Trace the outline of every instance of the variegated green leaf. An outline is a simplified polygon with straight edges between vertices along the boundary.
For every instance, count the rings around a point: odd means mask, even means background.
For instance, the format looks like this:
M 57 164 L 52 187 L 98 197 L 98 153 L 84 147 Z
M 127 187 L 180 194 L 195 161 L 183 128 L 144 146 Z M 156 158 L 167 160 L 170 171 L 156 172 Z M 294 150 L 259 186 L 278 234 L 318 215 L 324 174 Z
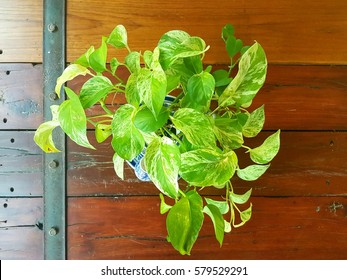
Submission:
M 214 92 L 215 86 L 215 82 L 214 78 L 210 73 L 206 72 L 202 72 L 191 77 L 188 81 L 186 94 L 182 100 L 181 106 L 195 109 L 198 111 L 205 112 L 209 109 L 212 96 Z
M 90 56 L 95 50 L 94 46 L 91 46 L 87 51 L 76 60 L 72 63 L 77 64 L 78 64 L 85 67 L 90 67 L 89 58 Z
M 125 95 L 127 102 L 132 105 L 136 107 L 138 107 L 141 101 L 140 93 L 139 91 L 138 84 L 137 79 L 138 81 L 138 73 L 132 73 L 129 77 L 126 84 Z
M 210 198 L 205 198 L 206 203 L 212 205 L 216 206 L 223 215 L 229 212 L 229 206 L 228 202 L 224 200 L 225 201 L 220 201 L 214 200 Z
M 124 26 L 122 25 L 117 25 L 111 33 L 108 38 L 107 43 L 117 48 L 125 48 L 127 45 L 127 32 Z
M 249 190 L 245 193 L 241 195 L 237 194 L 233 192 L 230 193 L 230 200 L 237 204 L 242 204 L 246 203 L 249 199 L 251 195 L 252 191 L 252 189 Z
M 215 234 L 215 236 L 220 245 L 221 246 L 222 246 L 224 237 L 224 227 L 225 229 L 224 220 L 219 208 L 212 204 L 208 204 L 203 208 L 203 212 L 207 214 L 211 219 L 213 223 Z
M 106 77 L 102 76 L 95 76 L 90 79 L 86 82 L 83 85 L 80 91 L 80 100 L 82 105 L 84 109 L 88 108 L 92 106 L 100 100 L 107 96 L 108 93 L 112 90 L 113 86 L 112 82 Z
M 135 51 L 128 54 L 125 59 L 125 63 L 130 71 L 133 73 L 137 72 L 139 71 L 141 67 L 140 62 L 140 53 L 136 51 Z
M 262 105 L 262 106 L 253 111 L 249 116 L 245 124 L 242 129 L 242 132 L 245 137 L 253 137 L 257 136 L 262 129 L 265 122 L 265 116 L 264 105 Z
M 59 107 L 58 112 L 58 117 L 60 125 L 63 130 L 70 138 L 72 140 L 79 145 L 88 148 L 95 149 L 89 142 L 87 135 L 87 119 L 83 108 L 81 104 L 78 96 L 69 88 L 65 87 L 66 94 L 70 98 L 64 101 Z
M 59 105 L 53 105 L 50 107 L 52 114 L 52 120 L 50 121 L 45 122 L 40 125 L 35 132 L 34 139 L 35 143 L 45 152 L 47 153 L 51 153 L 60 152 L 60 150 L 56 148 L 56 147 L 53 141 L 53 137 L 52 134 L 54 129 L 59 126 L 59 123 L 57 113 Z
M 219 106 L 227 106 L 235 104 L 238 106 L 242 106 L 252 101 L 252 100 L 256 94 L 263 85 L 265 81 L 267 68 L 267 62 L 264 50 L 263 49 L 260 44 L 256 42 L 243 54 L 240 60 L 239 65 L 239 69 L 237 74 L 221 95 L 219 99 Z
M 241 212 L 240 213 L 241 222 L 239 224 L 235 224 L 235 220 L 233 220 L 233 226 L 236 228 L 242 226 L 251 219 L 252 213 L 252 204 L 251 202 L 250 207 L 245 210 Z
M 129 104 L 125 104 L 120 107 L 115 113 L 112 122 L 112 135 L 113 133 L 112 146 L 113 148 L 118 155 L 124 159 L 128 160 L 132 160 L 136 156 L 142 151 L 145 145 L 144 139 L 141 133 L 135 126 L 133 122 L 134 118 L 136 114 L 136 108 Z
M 271 135 L 264 141 L 262 145 L 256 148 L 252 149 L 250 149 L 250 156 L 253 162 L 260 164 L 266 164 L 270 162 L 277 154 L 279 150 L 280 146 L 280 130 L 278 130 L 278 131 Z
M 100 73 L 106 70 L 107 50 L 107 45 L 106 43 L 107 37 L 103 37 L 102 40 L 101 46 L 93 52 L 90 54 L 89 59 L 90 66 L 92 67 L 95 72 Z
M 174 115 L 171 119 L 177 129 L 183 132 L 186 137 L 190 143 L 198 147 L 215 147 L 216 143 L 214 135 L 212 126 L 207 116 L 202 113 L 190 108 L 182 108 L 177 110 Z
M 244 142 L 243 140 L 242 131 L 242 127 L 239 123 L 237 119 L 232 119 L 225 117 L 221 117 L 217 116 L 214 120 L 214 132 L 216 136 L 216 137 L 223 148 L 223 149 L 230 150 L 234 150 L 241 147 Z
M 162 66 L 165 71 L 168 67 L 178 59 L 188 57 L 199 55 L 203 53 L 207 50 L 205 42 L 201 38 L 197 37 L 192 37 L 186 32 L 178 30 L 174 30 L 168 32 L 163 35 L 159 41 L 158 46 L 160 50 L 160 61 Z
M 112 135 L 112 128 L 110 124 L 98 123 L 95 127 L 95 136 L 98 143 L 101 143 L 105 141 L 108 137 Z
M 142 100 L 145 104 L 152 112 L 155 117 L 157 117 L 161 111 L 166 94 L 167 82 L 165 73 L 162 68 L 159 62 L 159 49 L 156 47 L 153 53 L 151 69 L 145 68 L 141 68 L 138 75 L 137 80 L 137 86 L 139 94 Z
M 251 165 L 243 169 L 238 169 L 237 172 L 238 177 L 244 180 L 248 181 L 252 181 L 256 180 L 266 172 L 266 170 L 270 167 L 270 163 L 269 165 Z
M 203 223 L 204 217 L 202 210 L 203 206 L 202 197 L 194 190 L 189 192 L 176 203 L 170 210 L 167 217 L 166 224 L 167 229 L 168 233 L 168 241 L 171 242 L 172 246 L 183 255 L 190 255 L 191 250 L 197 238 Z
M 218 150 L 206 149 L 198 149 L 181 154 L 181 163 L 180 174 L 184 180 L 192 185 L 201 187 L 208 186 L 219 186 L 225 184 L 234 174 L 237 166 L 238 160 L 236 155 L 234 151 L 224 152 L 219 152 Z
M 178 147 L 170 138 L 166 137 L 161 137 L 163 138 L 156 137 L 148 146 L 146 150 L 145 157 L 145 164 L 146 170 L 151 180 L 158 189 L 163 193 L 173 198 L 177 198 L 178 192 L 178 173 L 181 162 L 180 157 L 180 152 Z
M 137 72 L 131 74 L 127 82 L 126 89 L 126 96 L 128 103 L 129 103 L 135 106 L 139 106 L 140 102 L 144 102 L 145 104 L 151 111 L 156 118 L 159 114 L 162 108 L 163 104 L 166 94 L 167 83 L 166 76 L 158 61 L 159 57 L 159 49 L 156 48 L 153 53 L 151 69 L 146 68 L 142 68 Z
M 67 66 L 60 77 L 58 77 L 57 82 L 55 87 L 55 91 L 59 98 L 60 96 L 60 94 L 62 85 L 80 75 L 81 75 L 85 76 L 87 74 L 91 74 L 89 70 L 85 67 L 81 65 L 77 64 L 69 64 L 71 65 Z
M 120 157 L 120 156 L 116 154 L 118 153 L 114 153 L 113 158 L 114 169 L 116 174 L 120 179 L 124 180 L 124 159 Z

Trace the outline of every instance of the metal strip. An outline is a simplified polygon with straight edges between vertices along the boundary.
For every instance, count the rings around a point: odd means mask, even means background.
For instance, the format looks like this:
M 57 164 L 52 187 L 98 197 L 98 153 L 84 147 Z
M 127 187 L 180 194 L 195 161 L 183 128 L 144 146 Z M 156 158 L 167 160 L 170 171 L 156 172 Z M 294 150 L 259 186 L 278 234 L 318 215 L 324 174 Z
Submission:
M 65 135 L 61 130 L 55 129 L 53 137 L 57 147 L 64 152 L 44 155 L 44 252 L 44 259 L 66 259 L 66 234 L 65 230 L 66 220 L 66 174 L 65 161 L 66 157 L 65 153 L 66 139 Z M 43 67 L 44 117 L 45 120 L 51 120 L 51 116 L 50 105 L 58 105 L 66 98 L 62 91 L 60 99 L 54 92 L 56 81 L 63 71 L 65 66 L 65 0 L 44 0 L 43 23 Z

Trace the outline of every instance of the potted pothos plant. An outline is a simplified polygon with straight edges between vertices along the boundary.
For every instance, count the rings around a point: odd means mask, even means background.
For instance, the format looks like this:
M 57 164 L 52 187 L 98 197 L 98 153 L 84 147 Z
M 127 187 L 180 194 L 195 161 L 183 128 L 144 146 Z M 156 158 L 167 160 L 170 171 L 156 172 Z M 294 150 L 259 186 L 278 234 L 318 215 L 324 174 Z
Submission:
M 189 35 L 186 31 L 172 30 L 161 36 L 155 49 L 142 52 L 131 50 L 128 44 L 126 28 L 121 25 L 116 26 L 108 37 L 103 37 L 99 48 L 90 47 L 82 56 L 68 66 L 57 80 L 56 95 L 60 95 L 61 90 L 65 90 L 68 99 L 60 105 L 51 106 L 52 120 L 42 123 L 35 132 L 34 140 L 43 151 L 49 153 L 60 152 L 54 143 L 52 134 L 55 127 L 60 127 L 71 140 L 84 147 L 94 149 L 87 137 L 87 122 L 95 128 L 95 136 L 98 143 L 102 142 L 111 137 L 111 144 L 114 151 L 113 160 L 115 172 L 120 178 L 124 178 L 124 162 L 129 163 L 135 170 L 140 179 L 147 180 L 138 174 L 138 167 L 160 192 L 160 212 L 166 215 L 167 240 L 182 254 L 190 254 L 206 216 L 210 217 L 213 223 L 216 239 L 222 246 L 224 234 L 245 224 L 251 217 L 252 205 L 239 207 L 248 202 L 251 195 L 251 189 L 245 193 L 237 194 L 230 180 L 236 176 L 243 180 L 250 181 L 258 179 L 270 167 L 269 163 L 279 151 L 280 143 L 280 129 L 271 135 L 258 147 L 247 147 L 244 140 L 257 136 L 262 129 L 265 121 L 264 105 L 250 112 L 247 111 L 257 93 L 263 85 L 266 77 L 267 63 L 265 52 L 258 42 L 250 46 L 244 46 L 242 40 L 235 38 L 233 25 L 227 24 L 222 29 L 222 38 L 226 46 L 226 52 L 230 59 L 230 66 L 226 69 L 214 69 L 203 64 L 204 55 L 209 48 L 202 38 Z M 87 75 L 87 80 L 78 92 L 62 85 L 80 75 Z M 109 48 L 126 49 L 128 53 L 124 61 L 113 57 L 107 64 L 107 52 Z M 219 197 L 203 197 L 200 190 L 206 187 L 217 188 L 224 194 Z M 254 164 L 247 166 L 239 166 L 237 153 L 247 152 Z M 116 107 L 106 100 L 114 99 L 118 95 L 124 95 L 127 103 Z M 103 113 L 95 115 L 86 115 L 86 110 L 95 105 L 101 106 Z M 124 71 L 128 72 L 127 78 L 119 77 Z

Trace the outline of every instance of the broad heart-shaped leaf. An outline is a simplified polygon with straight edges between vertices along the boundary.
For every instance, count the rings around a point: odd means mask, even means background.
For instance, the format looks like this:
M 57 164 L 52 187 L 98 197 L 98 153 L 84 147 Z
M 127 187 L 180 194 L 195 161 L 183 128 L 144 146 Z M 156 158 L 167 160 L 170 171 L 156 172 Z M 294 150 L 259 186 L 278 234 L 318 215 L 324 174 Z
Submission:
M 191 77 L 188 81 L 186 94 L 182 100 L 181 106 L 196 109 L 197 111 L 206 112 L 209 108 L 212 96 L 214 92 L 215 86 L 215 80 L 213 76 L 207 72 L 202 72 Z
M 145 146 L 145 142 L 143 137 L 141 133 L 135 126 L 133 122 L 136 112 L 136 108 L 130 104 L 125 104 L 120 107 L 115 113 L 112 122 L 112 130 L 113 138 L 111 143 L 113 148 L 117 154 L 121 157 L 126 160 L 132 160 L 136 156 L 143 150 Z
M 265 122 L 265 116 L 264 105 L 262 105 L 262 106 L 253 111 L 249 116 L 245 124 L 242 129 L 242 132 L 245 137 L 254 137 L 259 134 L 259 133 L 262 129 Z
M 213 128 L 207 116 L 200 112 L 190 108 L 181 108 L 175 112 L 174 116 L 171 117 L 171 119 L 177 129 L 183 132 L 186 137 L 190 143 L 198 147 L 215 147 L 216 143 L 215 137 L 214 135 Z
M 34 139 L 35 143 L 45 152 L 47 153 L 51 153 L 60 152 L 55 146 L 52 135 L 54 129 L 58 126 L 59 126 L 59 122 L 57 118 L 57 111 L 59 106 L 57 105 L 53 105 L 50 107 L 52 114 L 52 120 L 50 121 L 45 122 L 40 125 L 35 132 Z
M 65 91 L 69 99 L 65 101 L 59 106 L 58 113 L 58 117 L 60 125 L 63 130 L 70 138 L 72 140 L 79 145 L 88 148 L 95 149 L 89 142 L 87 136 L 87 121 L 85 113 L 78 96 L 69 88 L 65 87 Z
M 209 186 L 219 186 L 225 184 L 234 175 L 238 162 L 237 156 L 234 151 L 222 152 L 217 151 L 219 150 L 207 149 L 196 149 L 198 150 L 189 151 L 181 155 L 181 163 L 180 174 L 182 178 L 190 184 L 196 186 L 202 187 Z
M 159 41 L 158 46 L 160 50 L 160 62 L 164 70 L 168 69 L 170 65 L 178 59 L 188 57 L 199 55 L 203 53 L 207 50 L 205 42 L 201 38 L 197 37 L 191 37 L 187 32 L 179 30 L 173 30 L 166 33 L 161 37 Z
M 238 177 L 242 179 L 242 180 L 251 181 L 257 180 L 259 177 L 263 175 L 270 166 L 270 164 L 268 165 L 251 165 L 243 169 L 238 169 L 237 172 Z
M 106 77 L 102 76 L 94 76 L 86 82 L 83 85 L 80 91 L 80 100 L 82 105 L 84 109 L 88 108 L 92 106 L 100 100 L 107 96 L 108 93 L 112 90 L 113 86 L 112 82 Z
M 134 120 L 134 123 L 137 128 L 144 132 L 153 132 L 162 127 L 167 121 L 169 117 L 170 113 L 168 109 L 164 106 L 163 105 L 162 109 L 156 119 L 153 114 L 147 107 L 143 106 L 142 106 L 140 110 L 137 113 Z
M 158 189 L 163 193 L 172 198 L 177 198 L 178 192 L 178 173 L 181 161 L 180 158 L 180 152 L 178 147 L 170 138 L 166 137 L 161 138 L 157 137 L 152 140 L 152 141 L 148 146 L 146 150 L 145 157 L 145 164 L 146 170 L 151 180 Z
M 60 77 L 58 77 L 55 89 L 56 94 L 60 97 L 60 94 L 62 85 L 80 75 L 86 76 L 84 75 L 89 74 L 91 74 L 89 70 L 85 67 L 81 65 L 77 64 L 69 64 L 71 65 L 67 66 Z
M 218 208 L 214 205 L 212 204 L 208 204 L 203 208 L 203 212 L 207 214 L 211 219 L 213 223 L 214 227 L 215 233 L 216 238 L 220 245 L 221 246 L 222 246 L 224 237 L 224 229 L 225 225 L 224 224 L 224 220 L 222 215 Z
M 221 117 L 217 116 L 214 120 L 214 132 L 219 142 L 223 148 L 224 149 L 229 150 L 233 150 L 241 147 L 244 142 L 243 140 L 242 131 L 242 127 L 236 119 L 232 119 L 225 117 Z
M 278 130 L 278 131 L 271 135 L 264 141 L 262 145 L 256 148 L 252 149 L 249 150 L 252 161 L 259 164 L 266 164 L 270 162 L 276 155 L 278 153 L 280 146 L 280 130 Z
M 166 221 L 166 225 L 168 233 L 168 241 L 171 242 L 172 246 L 183 255 L 190 255 L 191 250 L 197 238 L 203 223 L 204 217 L 202 210 L 203 206 L 202 197 L 194 190 L 189 192 L 183 197 L 173 206 L 168 214 Z
M 238 204 L 242 204 L 246 203 L 249 199 L 251 195 L 252 191 L 252 189 L 249 190 L 245 193 L 241 195 L 237 194 L 236 194 L 233 192 L 230 193 L 230 201 L 231 199 L 234 203 Z
M 107 40 L 107 43 L 117 48 L 123 48 L 127 46 L 127 33 L 126 28 L 122 25 L 117 25 L 114 29 L 109 36 Z
M 259 43 L 254 43 L 242 56 L 239 63 L 239 69 L 237 74 L 221 95 L 218 102 L 220 106 L 227 106 L 235 104 L 238 106 L 245 106 L 249 104 L 252 100 L 256 94 L 263 85 L 265 81 L 267 69 L 267 62 L 264 50 Z
M 107 50 L 107 45 L 106 43 L 107 37 L 103 37 L 102 40 L 101 46 L 92 53 L 90 54 L 89 59 L 89 63 L 92 68 L 95 72 L 100 73 L 106 70 Z

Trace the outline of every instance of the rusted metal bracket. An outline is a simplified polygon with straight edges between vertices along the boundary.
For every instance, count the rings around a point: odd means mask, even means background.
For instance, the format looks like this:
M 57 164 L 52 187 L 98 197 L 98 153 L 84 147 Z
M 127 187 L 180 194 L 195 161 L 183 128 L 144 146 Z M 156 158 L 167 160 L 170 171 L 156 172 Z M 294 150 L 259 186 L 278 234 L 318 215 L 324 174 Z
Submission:
M 65 147 L 66 138 L 64 133 L 60 130 L 56 129 L 53 135 L 55 144 L 64 152 L 44 155 L 44 233 L 44 259 L 66 259 L 66 233 L 65 229 L 66 223 L 66 163 Z M 65 66 L 65 30 L 66 0 L 44 0 L 43 15 L 43 67 L 44 119 L 51 120 L 51 113 L 50 106 L 59 104 L 65 100 L 65 93 L 62 91 L 59 99 L 55 92 L 55 87 L 56 81 L 63 71 Z

